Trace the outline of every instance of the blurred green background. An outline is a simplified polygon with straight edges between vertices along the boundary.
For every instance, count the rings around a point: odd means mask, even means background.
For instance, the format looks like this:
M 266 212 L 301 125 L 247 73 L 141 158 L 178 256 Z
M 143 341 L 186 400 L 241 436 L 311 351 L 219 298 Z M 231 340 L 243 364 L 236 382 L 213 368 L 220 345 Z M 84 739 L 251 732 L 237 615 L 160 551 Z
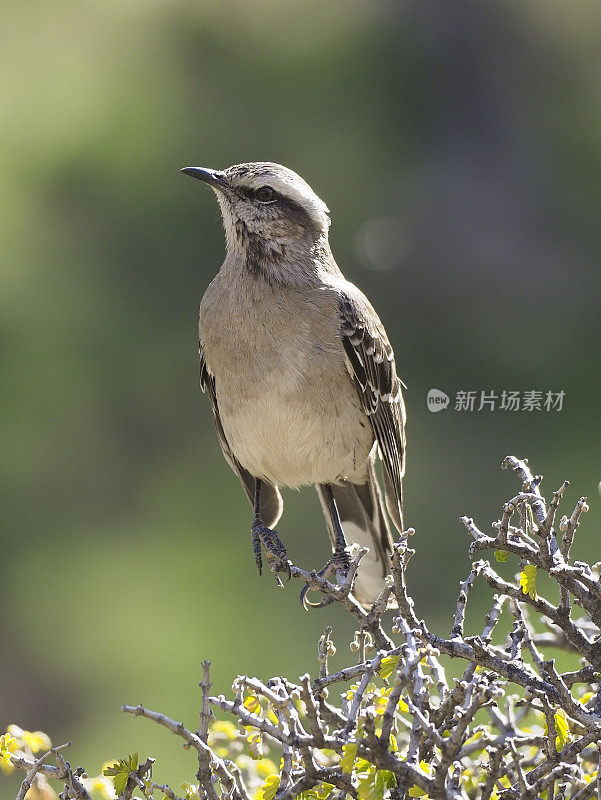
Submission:
M 2 270 L 1 311 L 2 493 L 0 723 L 47 731 L 55 743 L 71 738 L 70 760 L 96 774 L 103 760 L 134 751 L 161 756 L 155 778 L 175 782 L 192 778 L 194 761 L 167 732 L 119 713 L 121 703 L 141 703 L 196 725 L 202 659 L 212 660 L 214 691 L 227 693 L 235 673 L 297 675 L 316 668 L 316 642 L 325 624 L 332 623 L 340 667 L 350 655 L 345 645 L 352 628 L 339 610 L 304 613 L 295 583 L 277 591 L 271 576 L 257 577 L 250 541 L 250 507 L 218 448 L 208 404 L 198 389 L 196 325 L 199 299 L 222 260 L 224 247 L 217 205 L 211 192 L 177 172 L 185 164 L 218 167 L 249 160 L 278 160 L 303 175 L 332 210 L 331 245 L 344 272 L 369 294 L 387 328 L 407 390 L 408 426 L 407 521 L 417 529 L 410 579 L 419 614 L 446 633 L 458 583 L 468 573 L 467 538 L 457 517 L 467 513 L 486 529 L 518 487 L 514 476 L 498 470 L 505 453 L 527 456 L 549 491 L 570 478 L 569 503 L 588 493 L 592 505 L 579 540 L 579 555 L 599 560 L 600 398 L 601 17 L 597 2 L 383 2 L 228 0 L 27 0 L 3 4 L 0 17 Z M 308 568 L 321 566 L 327 555 L 325 528 L 313 489 L 285 494 L 286 510 L 278 528 L 293 560 Z M 457 390 L 565 391 L 562 412 L 453 411 Z M 452 407 L 433 415 L 425 406 L 430 387 L 449 393 Z M 17 783 L 0 778 L 0 796 L 14 797 Z

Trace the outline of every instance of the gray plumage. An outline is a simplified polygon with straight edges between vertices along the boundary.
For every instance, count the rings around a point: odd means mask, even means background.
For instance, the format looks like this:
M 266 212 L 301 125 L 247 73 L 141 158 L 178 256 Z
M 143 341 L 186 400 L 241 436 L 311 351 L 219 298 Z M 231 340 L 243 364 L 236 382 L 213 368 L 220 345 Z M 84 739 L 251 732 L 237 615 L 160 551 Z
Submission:
M 393 353 L 380 319 L 364 295 L 341 274 L 328 245 L 329 210 L 303 179 L 287 168 L 271 163 L 238 164 L 221 172 L 192 167 L 183 170 L 211 185 L 217 193 L 225 229 L 227 253 L 224 263 L 201 300 L 199 330 L 201 387 L 209 394 L 220 443 L 228 463 L 238 475 L 252 503 L 256 478 L 264 481 L 259 503 L 262 520 L 270 529 L 278 522 L 283 508 L 278 486 L 316 485 L 333 544 L 336 540 L 325 491 L 330 484 L 346 538 L 371 549 L 361 563 L 353 590 L 358 600 L 368 607 L 382 588 L 384 575 L 389 571 L 392 539 L 385 507 L 398 530 L 402 528 L 402 478 L 405 466 L 405 410 Z M 385 502 L 373 467 L 378 447 L 383 461 Z

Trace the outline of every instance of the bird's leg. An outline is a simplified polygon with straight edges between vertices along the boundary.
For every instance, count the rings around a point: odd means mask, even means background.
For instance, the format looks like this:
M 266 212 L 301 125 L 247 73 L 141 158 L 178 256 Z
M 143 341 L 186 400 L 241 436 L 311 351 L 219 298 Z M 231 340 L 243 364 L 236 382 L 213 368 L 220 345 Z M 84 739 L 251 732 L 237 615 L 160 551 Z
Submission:
M 347 548 L 347 544 L 332 489 L 330 484 L 325 484 L 324 489 L 335 538 L 334 551 L 332 557 L 323 568 L 316 574 L 327 579 L 334 573 L 337 583 L 343 583 L 349 572 L 350 560 Z M 305 608 L 312 607 L 322 607 L 334 601 L 331 597 L 324 598 L 318 603 L 312 603 L 306 600 L 306 595 L 310 587 L 307 583 L 301 592 L 300 601 Z
M 336 572 L 339 580 L 338 571 L 343 572 L 342 579 L 345 580 L 350 564 L 349 555 L 347 551 L 347 544 L 334 497 L 332 489 L 330 484 L 326 484 L 324 488 L 327 500 L 328 509 L 330 513 L 332 523 L 335 536 L 335 546 L 333 556 L 329 563 Z
M 270 567 L 273 572 L 284 571 L 288 572 L 288 580 L 291 576 L 290 567 L 285 548 L 276 531 L 269 528 L 261 519 L 260 506 L 261 489 L 262 483 L 261 479 L 255 477 L 254 514 L 252 529 L 252 537 L 253 549 L 257 566 L 260 574 L 262 573 L 262 567 L 261 544 L 265 549 Z

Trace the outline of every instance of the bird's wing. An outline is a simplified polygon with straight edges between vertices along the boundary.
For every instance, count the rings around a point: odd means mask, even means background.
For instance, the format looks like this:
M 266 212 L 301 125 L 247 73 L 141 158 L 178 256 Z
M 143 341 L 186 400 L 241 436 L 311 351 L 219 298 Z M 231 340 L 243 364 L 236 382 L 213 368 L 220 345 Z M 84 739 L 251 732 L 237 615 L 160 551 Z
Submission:
M 215 426 L 224 457 L 232 469 L 239 477 L 250 503 L 254 506 L 255 478 L 240 464 L 232 452 L 227 440 L 220 417 L 216 393 L 215 378 L 208 368 L 202 343 L 199 338 L 200 384 L 202 391 L 209 396 L 213 413 Z M 269 527 L 273 527 L 277 522 L 283 510 L 283 503 L 278 488 L 263 481 L 261 495 L 261 516 L 264 523 Z
M 346 366 L 357 389 L 363 408 L 371 423 L 383 461 L 387 508 L 397 528 L 402 531 L 402 479 L 405 469 L 405 410 L 400 381 L 396 373 L 394 354 L 383 326 L 374 309 L 362 293 L 353 286 L 353 291 L 342 291 L 339 300 L 342 340 L 346 356 Z

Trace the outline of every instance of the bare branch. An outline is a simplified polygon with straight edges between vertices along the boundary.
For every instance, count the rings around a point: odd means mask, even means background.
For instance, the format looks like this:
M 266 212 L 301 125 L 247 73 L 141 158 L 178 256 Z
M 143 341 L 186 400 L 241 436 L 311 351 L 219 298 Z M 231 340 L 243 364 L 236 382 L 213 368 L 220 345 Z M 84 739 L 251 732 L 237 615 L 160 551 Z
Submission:
M 202 662 L 200 719 L 196 734 L 169 717 L 140 706 L 123 706 L 125 712 L 152 720 L 178 736 L 198 757 L 197 784 L 186 788 L 186 798 L 198 794 L 202 800 L 250 800 L 261 794 L 269 800 L 291 800 L 306 792 L 311 800 L 344 800 L 348 797 L 400 800 L 423 793 L 434 800 L 537 800 L 546 793 L 547 800 L 583 800 L 601 792 L 601 777 L 596 777 L 601 741 L 601 565 L 570 560 L 573 539 L 587 506 L 585 497 L 556 525 L 568 482 L 563 483 L 547 504 L 541 492 L 541 476 L 533 475 L 526 461 L 510 456 L 502 463 L 520 478 L 520 491 L 504 503 L 489 536 L 470 517 L 461 517 L 470 540 L 471 569 L 459 589 L 448 639 L 435 633 L 418 615 L 405 578 L 414 551 L 408 546 L 412 529 L 403 532 L 392 551 L 392 570 L 371 610 L 364 610 L 352 595 L 353 579 L 365 549 L 358 551 L 341 586 L 291 563 L 290 574 L 321 594 L 328 606 L 336 605 L 352 619 L 354 634 L 351 650 L 360 663 L 329 671 L 335 651 L 329 624 L 318 642 L 318 677 L 303 675 L 296 681 L 277 676 L 265 680 L 240 674 L 232 684 L 232 699 L 210 695 L 209 661 Z M 80 769 L 73 771 L 55 747 L 35 761 L 24 740 L 16 753 L 1 739 L 2 757 L 27 773 L 16 800 L 22 800 L 34 781 L 57 778 L 66 784 L 60 800 L 89 800 Z M 155 789 L 171 800 L 183 800 L 166 784 L 150 783 L 151 757 L 130 773 L 119 800 L 130 800 L 134 794 L 150 800 Z M 466 636 L 465 621 L 477 582 L 495 591 L 479 636 Z M 504 604 L 508 602 L 516 621 L 508 633 L 499 623 Z M 519 565 L 511 580 L 492 558 L 499 562 L 514 559 Z M 211 709 L 218 709 L 239 727 L 215 721 Z M 560 673 L 549 650 L 563 649 Z M 459 669 L 447 669 L 445 657 L 460 660 Z M 391 626 L 385 610 L 397 606 Z M 500 627 L 503 643 L 492 642 Z M 555 530 L 564 535 L 558 547 Z M 46 763 L 52 753 L 57 766 Z

